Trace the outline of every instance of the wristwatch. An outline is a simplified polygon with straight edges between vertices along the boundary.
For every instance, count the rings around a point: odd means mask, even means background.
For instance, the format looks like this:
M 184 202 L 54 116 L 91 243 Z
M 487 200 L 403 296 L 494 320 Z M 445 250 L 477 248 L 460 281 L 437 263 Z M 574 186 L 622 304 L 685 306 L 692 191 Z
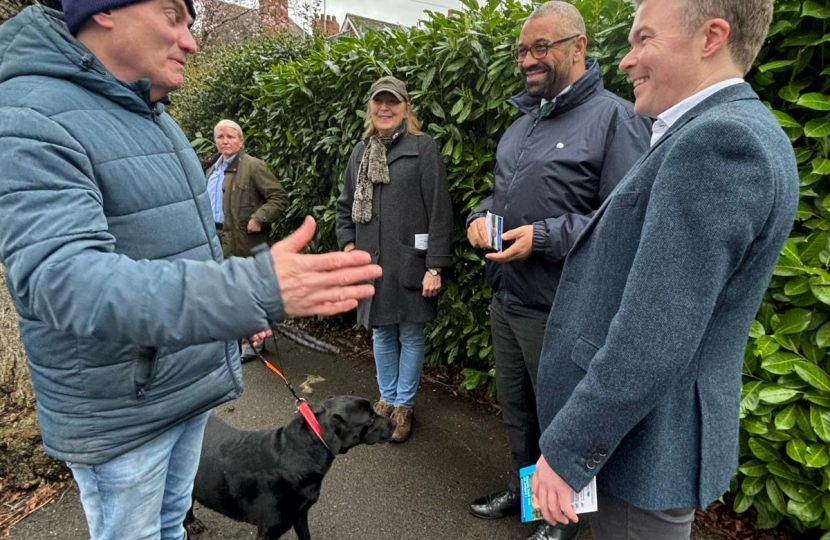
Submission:
M 431 275 L 436 276 L 440 275 L 441 271 L 441 270 L 439 267 L 438 269 L 434 268 L 428 268 L 427 270 Z

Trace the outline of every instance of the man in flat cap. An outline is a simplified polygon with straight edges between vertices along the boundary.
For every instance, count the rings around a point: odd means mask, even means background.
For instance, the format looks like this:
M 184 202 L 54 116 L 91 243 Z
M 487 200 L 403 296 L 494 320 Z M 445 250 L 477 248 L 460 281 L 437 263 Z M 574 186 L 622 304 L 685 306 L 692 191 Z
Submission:
M 252 257 L 223 260 L 201 166 L 186 137 L 164 109 L 165 96 L 181 86 L 186 58 L 197 50 L 189 28 L 196 16 L 191 0 L 63 0 L 64 14 L 39 6 L 30 7 L 0 27 L 0 159 L 4 164 L 0 185 L 0 261 L 6 268 L 8 286 L 17 310 L 35 392 L 44 445 L 49 454 L 68 463 L 78 484 L 92 540 L 182 539 L 187 535 L 181 525 L 189 503 L 208 411 L 243 391 L 237 339 L 248 336 L 259 342 L 270 325 L 289 316 L 336 313 L 357 307 L 357 299 L 373 294 L 371 285 L 353 285 L 380 276 L 366 252 L 300 255 L 316 229 L 310 218 L 291 236 L 270 248 L 258 247 Z

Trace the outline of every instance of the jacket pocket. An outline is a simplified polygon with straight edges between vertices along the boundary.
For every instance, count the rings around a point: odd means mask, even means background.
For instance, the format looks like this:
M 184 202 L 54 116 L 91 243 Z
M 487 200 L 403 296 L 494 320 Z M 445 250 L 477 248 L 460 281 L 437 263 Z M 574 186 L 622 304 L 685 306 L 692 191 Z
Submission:
M 640 197 L 640 193 L 634 192 L 625 192 L 616 194 L 612 197 L 609 203 L 609 208 L 618 207 L 632 207 L 637 205 Z
M 158 352 L 155 348 L 149 347 L 138 347 L 136 353 L 134 363 L 134 378 L 135 394 L 138 399 L 142 399 L 145 392 L 151 388 L 153 380 L 156 374 L 158 362 Z
M 425 260 L 427 251 L 409 246 L 401 244 L 401 255 L 399 264 L 400 280 L 400 285 L 405 288 L 411 290 L 421 290 L 423 287 L 423 279 L 426 271 Z
M 571 360 L 578 366 L 587 372 L 591 362 L 599 349 L 600 348 L 583 337 L 580 336 L 575 343 L 571 353 Z

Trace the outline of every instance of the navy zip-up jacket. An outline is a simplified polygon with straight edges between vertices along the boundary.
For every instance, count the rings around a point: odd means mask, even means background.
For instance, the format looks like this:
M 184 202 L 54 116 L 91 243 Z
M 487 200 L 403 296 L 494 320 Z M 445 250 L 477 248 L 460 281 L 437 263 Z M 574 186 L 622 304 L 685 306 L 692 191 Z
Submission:
M 504 232 L 529 223 L 534 225 L 533 250 L 529 259 L 504 263 L 487 261 L 487 278 L 495 296 L 507 311 L 519 315 L 537 315 L 550 309 L 556 292 L 564 258 L 589 219 L 588 215 L 597 209 L 632 166 L 650 146 L 651 121 L 633 113 L 633 104 L 604 89 L 598 62 L 592 59 L 587 62 L 587 71 L 568 91 L 557 98 L 555 108 L 545 117 L 539 116 L 541 99 L 529 96 L 525 90 L 508 101 L 525 113 L 511 125 L 500 140 L 497 152 L 493 191 L 468 217 L 468 224 L 488 211 L 504 217 Z

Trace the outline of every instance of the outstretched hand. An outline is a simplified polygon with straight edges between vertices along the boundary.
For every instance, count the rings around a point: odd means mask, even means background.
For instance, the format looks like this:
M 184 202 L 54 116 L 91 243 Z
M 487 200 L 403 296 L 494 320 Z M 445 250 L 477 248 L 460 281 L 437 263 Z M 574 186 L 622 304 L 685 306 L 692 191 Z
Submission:
M 382 273 L 381 267 L 371 263 L 371 256 L 366 252 L 357 250 L 319 254 L 304 254 L 300 253 L 313 238 L 316 228 L 315 220 L 308 215 L 304 222 L 294 233 L 272 246 L 270 250 L 279 284 L 286 315 L 294 317 L 316 315 L 331 315 L 351 310 L 357 306 L 358 299 L 374 295 L 374 287 L 364 282 L 380 277 Z

